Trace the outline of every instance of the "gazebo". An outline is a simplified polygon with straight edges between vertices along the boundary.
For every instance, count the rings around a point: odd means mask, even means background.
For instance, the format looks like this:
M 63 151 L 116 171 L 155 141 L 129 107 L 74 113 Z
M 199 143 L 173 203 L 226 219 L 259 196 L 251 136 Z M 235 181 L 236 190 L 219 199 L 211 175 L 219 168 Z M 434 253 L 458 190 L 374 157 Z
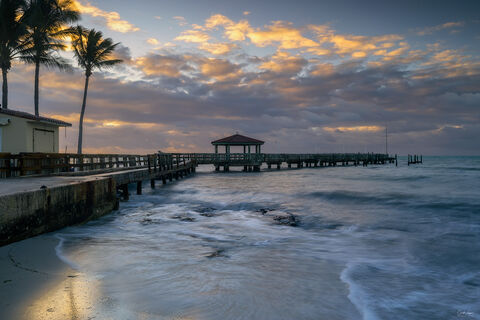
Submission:
M 259 140 L 238 134 L 234 134 L 234 135 L 217 140 L 211 142 L 215 147 L 215 153 L 218 154 L 218 146 L 225 146 L 225 153 L 228 154 L 230 153 L 230 146 L 243 146 L 243 153 L 247 153 L 251 153 L 251 146 L 255 146 L 255 152 L 253 153 L 260 154 L 261 152 L 261 147 L 264 143 L 264 141 Z
M 220 166 L 224 166 L 224 171 L 229 171 L 230 166 L 243 166 L 245 171 L 259 171 L 262 163 L 261 147 L 264 143 L 264 141 L 241 135 L 237 133 L 237 134 L 217 140 L 211 142 L 215 147 L 216 161 L 215 163 L 216 171 L 220 171 Z M 243 147 L 243 154 L 231 154 L 230 149 L 232 147 Z M 225 154 L 219 154 L 219 146 L 225 146 Z M 255 153 L 251 152 L 252 146 L 255 146 Z

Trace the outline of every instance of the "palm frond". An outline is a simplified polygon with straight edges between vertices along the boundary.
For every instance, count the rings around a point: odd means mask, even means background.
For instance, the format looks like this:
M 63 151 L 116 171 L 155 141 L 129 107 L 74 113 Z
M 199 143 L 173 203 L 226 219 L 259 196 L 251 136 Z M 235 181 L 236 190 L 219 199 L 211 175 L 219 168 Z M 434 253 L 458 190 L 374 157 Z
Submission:
M 103 38 L 103 33 L 94 29 L 88 30 L 78 25 L 72 41 L 74 52 L 78 65 L 84 69 L 87 76 L 90 76 L 93 70 L 96 69 L 100 70 L 104 68 L 110 68 L 123 61 L 119 59 L 111 59 L 112 54 L 119 43 L 113 43 L 112 39 L 108 38 Z

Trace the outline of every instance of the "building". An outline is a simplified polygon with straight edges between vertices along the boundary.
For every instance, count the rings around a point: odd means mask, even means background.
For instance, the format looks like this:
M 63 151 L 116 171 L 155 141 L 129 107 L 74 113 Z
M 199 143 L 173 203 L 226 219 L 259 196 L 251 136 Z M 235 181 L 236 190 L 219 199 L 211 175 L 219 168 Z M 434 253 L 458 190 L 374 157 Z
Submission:
M 70 127 L 72 124 L 55 119 L 38 116 L 24 112 L 1 108 L 0 111 L 0 152 L 16 153 L 25 152 L 33 152 L 58 153 L 59 149 L 59 127 Z

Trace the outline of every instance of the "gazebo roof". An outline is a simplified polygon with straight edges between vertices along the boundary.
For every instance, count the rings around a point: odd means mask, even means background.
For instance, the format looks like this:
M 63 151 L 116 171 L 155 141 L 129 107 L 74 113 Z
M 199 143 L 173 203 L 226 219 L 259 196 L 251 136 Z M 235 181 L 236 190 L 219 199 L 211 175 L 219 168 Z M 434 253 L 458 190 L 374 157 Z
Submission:
M 259 140 L 245 136 L 238 134 L 234 134 L 234 135 L 217 140 L 211 142 L 213 146 L 214 145 L 263 145 L 264 141 Z

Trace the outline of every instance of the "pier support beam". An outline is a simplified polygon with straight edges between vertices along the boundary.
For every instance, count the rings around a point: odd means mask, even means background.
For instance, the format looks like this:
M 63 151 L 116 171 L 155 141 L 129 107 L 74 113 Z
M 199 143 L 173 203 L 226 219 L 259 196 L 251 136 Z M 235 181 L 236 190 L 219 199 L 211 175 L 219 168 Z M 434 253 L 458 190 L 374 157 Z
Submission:
M 129 199 L 129 195 L 128 184 L 125 184 L 121 186 L 122 194 L 122 198 L 126 201 L 130 200 Z
M 151 179 L 150 181 L 150 185 L 152 189 L 155 189 L 155 179 Z
M 137 184 L 137 195 L 141 195 L 142 193 L 142 181 L 138 181 Z

